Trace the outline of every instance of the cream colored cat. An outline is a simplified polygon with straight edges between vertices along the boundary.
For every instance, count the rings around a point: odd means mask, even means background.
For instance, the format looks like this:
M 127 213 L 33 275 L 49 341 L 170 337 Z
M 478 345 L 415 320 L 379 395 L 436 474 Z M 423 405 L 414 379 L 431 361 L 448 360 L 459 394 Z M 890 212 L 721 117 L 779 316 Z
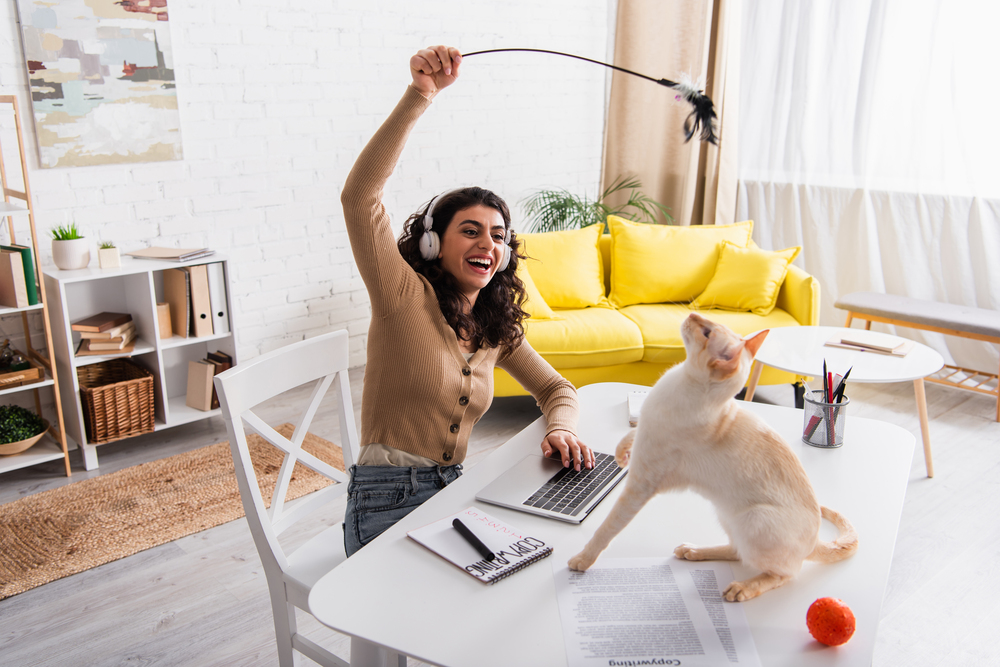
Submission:
M 681 329 L 688 359 L 668 371 L 650 391 L 644 403 L 637 428 L 630 431 L 617 446 L 616 461 L 623 467 L 632 461 L 623 492 L 611 512 L 584 549 L 567 563 L 572 570 L 585 571 L 654 494 L 690 488 L 712 501 L 731 543 L 722 546 L 700 547 L 684 544 L 673 550 L 676 557 L 689 560 L 739 560 L 762 573 L 747 580 L 732 582 L 723 594 L 727 601 L 746 601 L 783 584 L 799 573 L 803 561 L 835 562 L 853 555 L 859 543 L 855 529 L 842 515 L 819 505 L 811 484 L 792 448 L 770 427 L 732 398 L 744 386 L 755 354 L 767 334 L 766 330 L 744 340 L 727 328 L 691 312 Z M 818 537 L 822 515 L 837 526 L 841 534 L 835 542 L 821 542 Z

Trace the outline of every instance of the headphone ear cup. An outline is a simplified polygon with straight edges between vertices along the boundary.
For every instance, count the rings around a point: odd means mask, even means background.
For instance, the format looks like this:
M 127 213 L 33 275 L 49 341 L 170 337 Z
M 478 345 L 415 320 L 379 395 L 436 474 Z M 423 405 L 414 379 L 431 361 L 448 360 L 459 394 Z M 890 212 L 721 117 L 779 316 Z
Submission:
M 510 246 L 505 244 L 504 249 L 503 256 L 498 266 L 497 273 L 502 272 L 506 270 L 509 264 L 511 254 L 511 250 Z
M 440 242 L 439 235 L 432 230 L 427 230 L 422 235 L 419 242 L 419 246 L 422 258 L 426 261 L 432 261 L 438 258 L 440 251 Z
M 512 238 L 510 228 L 508 228 L 505 233 L 504 244 L 504 249 L 503 256 L 498 266 L 497 272 L 502 272 L 506 270 L 510 261 L 511 251 L 510 242 Z

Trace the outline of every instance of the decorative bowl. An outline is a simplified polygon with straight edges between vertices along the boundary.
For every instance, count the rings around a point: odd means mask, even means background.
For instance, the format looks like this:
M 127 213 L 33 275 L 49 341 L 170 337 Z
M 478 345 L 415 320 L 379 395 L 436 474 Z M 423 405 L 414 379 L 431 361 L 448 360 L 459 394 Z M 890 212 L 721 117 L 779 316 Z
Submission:
M 30 438 L 15 442 L 0 444 L 0 456 L 12 455 L 22 453 L 37 443 L 48 431 L 49 427 L 49 423 L 43 419 L 43 430 Z

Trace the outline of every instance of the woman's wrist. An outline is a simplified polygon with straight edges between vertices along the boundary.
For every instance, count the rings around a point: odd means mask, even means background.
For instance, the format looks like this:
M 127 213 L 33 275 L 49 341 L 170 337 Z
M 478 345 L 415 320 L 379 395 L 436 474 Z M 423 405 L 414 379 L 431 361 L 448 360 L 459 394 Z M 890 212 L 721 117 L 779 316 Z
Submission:
M 433 100 L 436 95 L 439 91 L 435 90 L 433 92 L 425 91 L 417 87 L 414 83 L 410 83 L 409 86 L 411 88 L 423 97 L 429 101 Z

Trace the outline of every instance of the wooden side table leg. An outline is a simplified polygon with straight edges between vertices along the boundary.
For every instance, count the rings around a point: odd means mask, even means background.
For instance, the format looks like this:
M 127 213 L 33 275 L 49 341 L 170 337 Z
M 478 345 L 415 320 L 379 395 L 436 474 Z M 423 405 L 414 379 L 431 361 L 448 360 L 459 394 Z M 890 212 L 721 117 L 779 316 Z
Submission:
M 748 384 L 745 393 L 744 400 L 748 402 L 752 401 L 752 399 L 759 381 L 763 366 L 760 362 L 755 360 L 752 369 Z
M 926 468 L 928 477 L 932 479 L 934 475 L 929 430 L 928 417 L 923 377 L 914 381 L 914 386 L 923 442 Z

